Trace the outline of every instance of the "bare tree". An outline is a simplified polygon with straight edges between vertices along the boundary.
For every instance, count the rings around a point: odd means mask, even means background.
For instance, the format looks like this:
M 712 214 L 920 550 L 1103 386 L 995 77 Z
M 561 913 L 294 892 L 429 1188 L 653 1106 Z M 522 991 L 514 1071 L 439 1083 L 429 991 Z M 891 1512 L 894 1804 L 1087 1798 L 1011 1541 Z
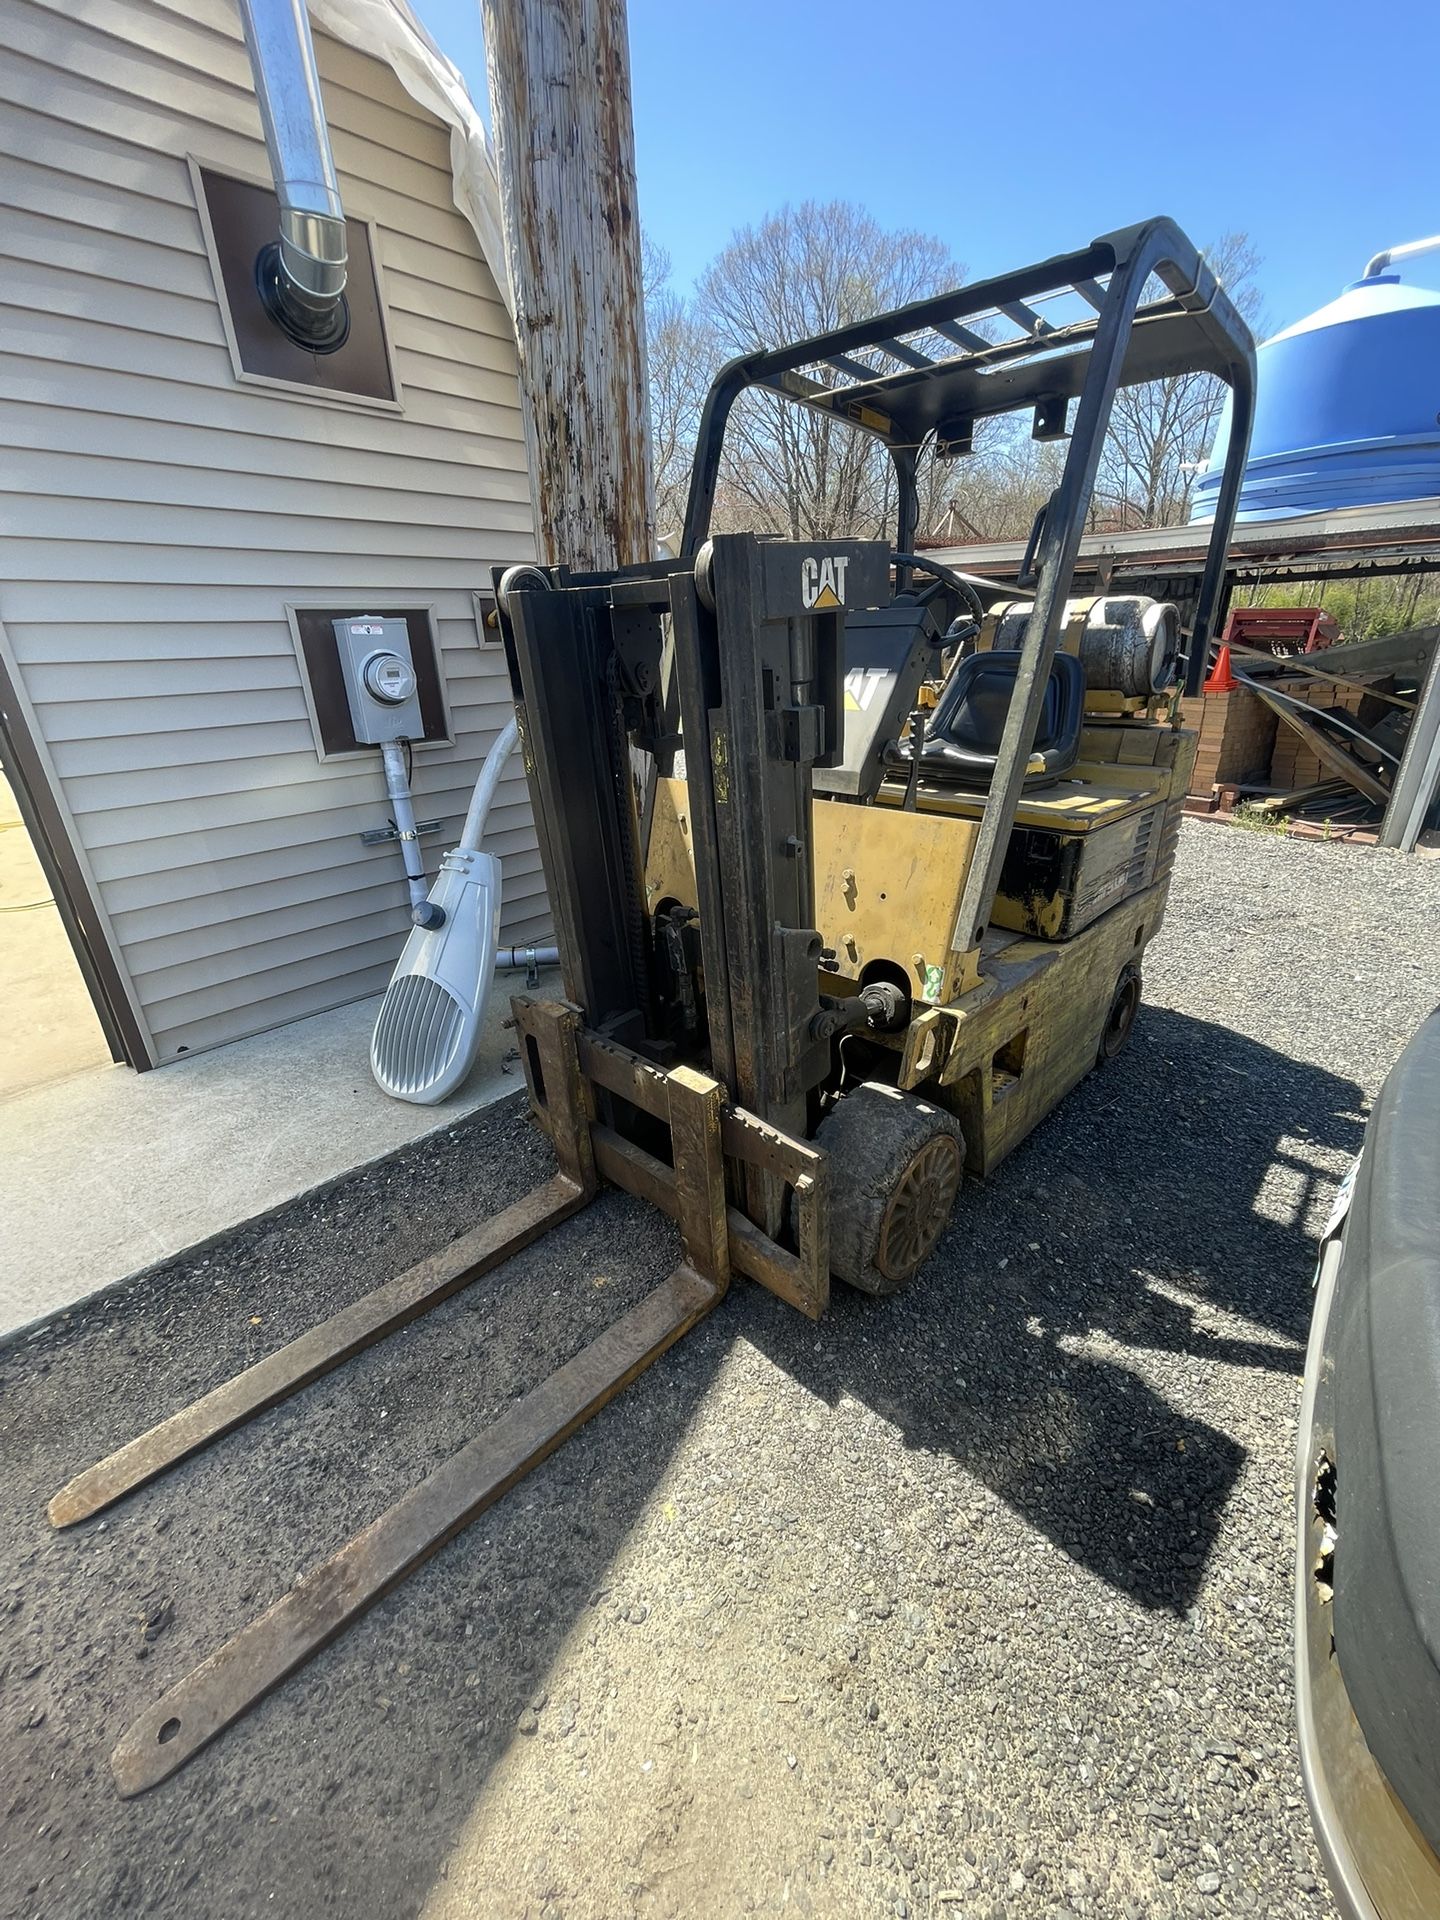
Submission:
M 918 232 L 889 232 L 849 202 L 806 203 L 737 233 L 700 279 L 693 315 L 714 353 L 714 362 L 824 332 L 960 283 L 964 271 L 938 239 Z M 894 515 L 894 482 L 888 454 L 871 436 L 810 409 L 756 389 L 739 401 L 732 416 L 717 493 L 716 525 L 781 531 L 793 538 L 878 535 Z M 824 383 L 839 383 L 840 374 L 819 367 L 811 375 Z M 879 372 L 889 368 L 883 354 L 866 356 Z
M 642 236 L 642 273 L 646 315 L 647 350 L 657 534 L 674 542 L 683 524 L 699 414 L 714 368 L 715 349 L 691 305 L 670 286 L 671 258 L 647 236 Z
M 1112 527 L 1178 525 L 1188 517 L 1194 480 L 1212 442 L 1224 402 L 1225 386 L 1214 376 L 1196 372 L 1121 390 L 1117 395 L 1096 486 L 1096 502 Z M 1230 297 L 1252 326 L 1259 327 L 1261 300 L 1255 277 L 1261 260 L 1246 233 L 1230 231 L 1205 252 Z M 1146 300 L 1163 297 L 1165 290 L 1157 279 L 1146 289 Z
M 921 528 L 933 539 L 949 542 L 1004 540 L 1027 536 L 1035 516 L 1059 482 L 1066 451 L 1065 442 L 1033 440 L 1029 422 L 1003 417 L 976 423 L 974 451 L 950 464 L 931 459 L 921 465 L 922 494 Z
M 735 235 L 702 276 L 693 300 L 680 298 L 669 285 L 669 257 L 647 242 L 644 264 L 658 527 L 672 537 L 682 524 L 696 430 L 708 383 L 726 359 L 836 328 L 963 282 L 964 270 L 934 236 L 885 230 L 859 207 L 834 201 L 788 208 Z M 791 538 L 882 535 L 894 528 L 895 484 L 889 456 L 878 441 L 840 421 L 761 390 L 740 399 L 732 415 L 716 493 L 714 526 L 784 532 Z M 1186 518 L 1195 476 L 1214 435 L 1225 393 L 1220 381 L 1198 372 L 1119 392 L 1102 456 L 1091 521 L 1097 526 L 1173 524 Z M 1065 444 L 1035 442 L 1016 420 L 978 422 L 974 453 L 949 464 L 924 449 L 918 464 L 919 537 L 943 541 L 1022 537 L 1060 478 Z M 1258 326 L 1257 254 L 1244 234 L 1225 234 L 1208 256 L 1241 311 Z M 898 364 L 875 349 L 858 355 L 881 374 Z M 913 343 L 942 359 L 955 350 L 939 337 Z M 816 367 L 810 376 L 831 385 L 844 376 Z M 1145 297 L 1163 295 L 1157 281 Z

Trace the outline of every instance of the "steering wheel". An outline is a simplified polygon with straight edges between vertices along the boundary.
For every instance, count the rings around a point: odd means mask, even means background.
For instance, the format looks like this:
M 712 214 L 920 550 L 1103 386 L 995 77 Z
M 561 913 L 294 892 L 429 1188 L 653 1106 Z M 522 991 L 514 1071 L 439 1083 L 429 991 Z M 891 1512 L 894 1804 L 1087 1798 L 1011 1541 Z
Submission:
M 977 623 L 984 620 L 985 607 L 974 582 L 945 565 L 926 556 L 895 551 L 891 557 L 894 564 L 930 574 L 938 585 L 946 585 L 965 601 Z M 986 586 L 993 584 L 985 581 Z

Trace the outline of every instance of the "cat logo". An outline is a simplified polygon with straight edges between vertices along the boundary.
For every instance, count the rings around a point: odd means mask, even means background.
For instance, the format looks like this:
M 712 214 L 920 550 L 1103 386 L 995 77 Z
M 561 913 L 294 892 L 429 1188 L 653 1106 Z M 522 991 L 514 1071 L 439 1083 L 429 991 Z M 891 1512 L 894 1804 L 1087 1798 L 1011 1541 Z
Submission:
M 812 555 L 804 558 L 801 564 L 801 595 L 804 608 L 814 611 L 837 610 L 843 607 L 848 556 L 828 556 L 821 558 Z
M 844 710 L 848 712 L 867 712 L 877 694 L 891 684 L 892 676 L 887 669 L 854 669 L 844 675 Z

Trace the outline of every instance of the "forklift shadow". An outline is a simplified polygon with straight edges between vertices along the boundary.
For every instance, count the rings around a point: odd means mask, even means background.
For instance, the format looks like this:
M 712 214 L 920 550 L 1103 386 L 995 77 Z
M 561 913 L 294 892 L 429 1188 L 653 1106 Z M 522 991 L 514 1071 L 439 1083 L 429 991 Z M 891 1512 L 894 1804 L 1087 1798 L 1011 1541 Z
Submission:
M 1087 1568 L 1151 1609 L 1183 1611 L 1193 1601 L 1248 1448 L 1243 1411 L 1252 1396 L 1224 1391 L 1229 1368 L 1300 1376 L 1316 1241 L 1328 1200 L 1364 1133 L 1357 1085 L 1215 1025 L 1167 1009 L 1146 1009 L 1124 1057 L 1088 1079 L 985 1185 L 967 1184 L 946 1234 L 917 1282 L 905 1295 L 877 1302 L 837 1286 L 819 1339 L 746 1289 L 743 1330 L 773 1361 L 830 1404 L 851 1396 L 901 1431 L 908 1446 L 954 1459 L 957 1511 L 976 1507 L 977 1481 Z
M 1333 1195 L 1364 1140 L 1366 1098 L 1359 1084 L 1223 1027 L 1167 1008 L 1145 1009 L 1129 1049 L 1108 1073 L 1094 1076 L 1074 1097 L 1068 1116 L 1121 1205 L 1115 1252 L 1129 1252 L 1135 1274 L 1151 1283 L 1145 1313 L 1126 1314 L 1134 1299 L 1123 1289 L 1101 1299 L 1093 1322 L 1141 1345 L 1167 1345 L 1203 1357 L 1301 1370 L 1309 1322 L 1315 1250 Z M 1227 1315 L 1250 1324 L 1250 1339 L 1223 1325 Z M 1189 1304 L 1172 1306 L 1156 1284 Z M 1288 1355 L 1265 1339 L 1268 1334 L 1288 1344 Z M 1073 1194 L 1077 1178 L 1067 1173 L 1065 1191 Z

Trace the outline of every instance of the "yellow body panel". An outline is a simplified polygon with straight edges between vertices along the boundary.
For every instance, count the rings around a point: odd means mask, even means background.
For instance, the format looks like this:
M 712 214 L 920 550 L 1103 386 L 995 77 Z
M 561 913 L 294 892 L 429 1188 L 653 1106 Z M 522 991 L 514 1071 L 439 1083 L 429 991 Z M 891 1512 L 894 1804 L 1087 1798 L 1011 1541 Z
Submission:
M 915 1012 L 906 1031 L 869 1040 L 896 1053 L 896 1082 L 948 1106 L 962 1123 L 970 1171 L 983 1176 L 1032 1129 L 1094 1064 L 1118 979 L 1127 965 L 1137 966 L 1163 915 L 1178 819 L 1194 750 L 1194 736 L 1171 728 L 1123 723 L 1087 725 L 1073 776 L 1022 802 L 1016 828 L 1040 830 L 1042 847 L 1074 849 L 1078 860 L 1050 897 L 1043 892 L 1045 859 L 1035 866 L 1039 881 L 1003 880 L 985 942 L 979 986 L 962 979 L 953 931 L 985 801 L 981 796 L 921 787 L 916 811 L 902 808 L 903 788 L 885 788 L 875 806 L 818 798 L 813 807 L 816 924 L 837 965 L 823 977 L 822 991 L 843 997 L 893 967 L 910 985 Z M 665 903 L 697 904 L 686 783 L 671 779 L 656 782 L 646 857 L 646 895 L 652 911 Z
M 934 814 L 896 812 L 817 798 L 813 804 L 816 922 L 825 944 L 835 950 L 842 978 L 855 982 L 877 960 L 900 969 L 916 998 L 950 998 L 955 990 L 959 958 L 951 946 L 961 895 L 977 832 L 975 823 Z M 667 902 L 696 905 L 694 863 L 685 782 L 663 778 L 656 783 L 646 861 L 646 900 L 652 911 Z
M 694 907 L 697 903 L 694 854 L 688 811 L 688 793 L 685 780 L 659 777 L 656 782 L 651 811 L 645 867 L 646 905 L 652 913 L 664 905 L 673 903 Z
M 904 812 L 818 800 L 813 807 L 816 921 L 826 945 L 834 949 L 842 974 L 855 980 L 878 960 L 900 968 L 916 998 L 948 1000 L 953 995 L 960 956 L 951 948 L 960 899 L 978 831 L 976 823 L 935 813 Z
M 1022 796 L 1016 815 L 1016 825 L 1082 832 L 1111 823 L 1171 793 L 1178 766 L 1192 762 L 1197 736 L 1180 728 L 1132 722 L 1087 724 L 1081 732 L 1080 758 L 1067 777 L 1038 792 Z M 985 795 L 921 782 L 917 804 L 922 810 L 947 813 L 960 818 L 978 819 L 984 811 Z M 905 782 L 888 781 L 878 796 L 879 804 L 898 806 L 904 798 Z
M 1023 796 L 1016 813 L 1015 825 L 1081 831 L 1105 825 L 1142 809 L 1168 790 L 1169 771 L 1152 767 L 1078 763 L 1067 778 L 1037 793 Z M 922 781 L 916 798 L 919 811 L 978 821 L 984 812 L 985 795 Z M 886 781 L 877 796 L 877 805 L 898 809 L 906 794 L 904 781 Z
M 1034 1128 L 1095 1063 L 1116 983 L 1126 964 L 1140 965 L 1145 945 L 1161 924 L 1169 878 L 1124 902 L 1064 944 L 1046 942 L 991 929 L 984 944 L 982 985 L 953 1006 L 926 1008 L 905 1033 L 884 1039 L 901 1055 L 897 1078 L 901 1088 L 920 1089 L 955 1113 L 966 1137 L 968 1170 L 983 1177 Z

